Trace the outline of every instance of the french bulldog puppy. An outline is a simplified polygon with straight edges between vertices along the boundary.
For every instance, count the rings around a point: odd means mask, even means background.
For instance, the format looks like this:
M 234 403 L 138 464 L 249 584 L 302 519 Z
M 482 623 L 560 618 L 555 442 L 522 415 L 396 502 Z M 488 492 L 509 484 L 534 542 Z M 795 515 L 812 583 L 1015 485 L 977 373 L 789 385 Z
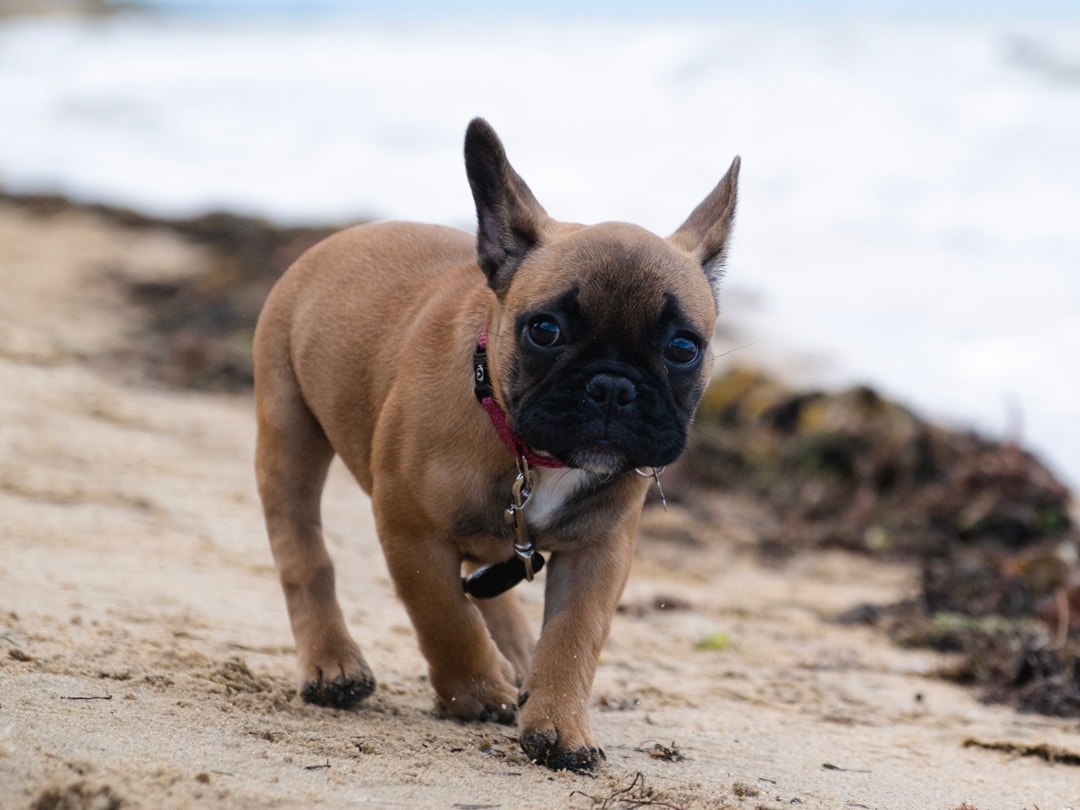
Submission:
M 286 601 L 298 656 L 299 692 L 307 702 L 337 707 L 355 706 L 376 688 L 371 670 L 345 624 L 335 593 L 334 569 L 321 532 L 320 499 L 330 461 L 337 453 L 371 499 L 379 537 L 394 585 L 412 620 L 438 701 L 457 719 L 519 722 L 520 744 L 528 757 L 553 769 L 591 770 L 604 755 L 590 732 L 588 701 L 598 659 L 631 566 L 637 523 L 652 476 L 684 451 L 690 420 L 710 375 L 718 286 L 735 210 L 739 159 L 679 229 L 666 240 L 630 223 L 579 225 L 551 219 L 510 164 L 494 130 L 477 118 L 465 133 L 465 164 L 477 211 L 477 235 L 435 225 L 391 222 L 350 227 L 313 247 L 284 274 L 268 297 L 254 337 L 258 485 L 270 542 Z M 546 555 L 545 608 L 538 641 L 510 587 L 540 570 Z

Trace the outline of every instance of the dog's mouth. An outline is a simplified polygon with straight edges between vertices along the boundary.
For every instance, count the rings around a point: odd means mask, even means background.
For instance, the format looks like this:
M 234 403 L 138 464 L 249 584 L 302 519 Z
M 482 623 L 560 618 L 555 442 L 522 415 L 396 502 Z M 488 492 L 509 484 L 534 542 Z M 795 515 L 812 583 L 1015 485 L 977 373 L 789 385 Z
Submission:
M 627 454 L 616 445 L 606 440 L 598 442 L 576 449 L 570 453 L 567 462 L 568 466 L 605 477 L 617 475 L 631 468 Z
M 607 478 L 611 478 L 634 469 L 644 467 L 663 467 L 675 460 L 681 453 L 684 443 L 674 431 L 663 432 L 655 429 L 652 434 L 618 435 L 607 435 L 599 431 L 589 431 L 583 436 L 572 437 L 564 434 L 548 439 L 531 440 L 523 434 L 533 451 L 539 454 L 552 456 L 567 466 Z M 627 434 L 627 430 L 620 430 L 620 434 Z

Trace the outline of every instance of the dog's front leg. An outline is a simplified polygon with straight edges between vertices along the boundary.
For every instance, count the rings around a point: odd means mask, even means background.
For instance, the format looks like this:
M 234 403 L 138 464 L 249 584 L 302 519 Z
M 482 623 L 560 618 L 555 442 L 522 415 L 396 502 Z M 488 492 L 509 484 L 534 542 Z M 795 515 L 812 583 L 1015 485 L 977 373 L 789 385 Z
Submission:
M 627 579 L 633 558 L 633 526 L 607 541 L 588 543 L 573 551 L 553 554 L 548 564 L 544 623 L 534 656 L 532 672 L 526 680 L 521 697 L 520 742 L 524 751 L 533 761 L 544 764 L 554 770 L 591 771 L 604 755 L 591 736 L 589 717 L 589 699 L 601 648 L 609 632 L 611 621 Z
M 504 723 L 512 723 L 516 715 L 517 692 L 514 668 L 495 645 L 479 610 L 467 597 L 461 583 L 461 559 L 450 541 L 434 533 L 381 524 L 379 530 L 390 573 L 417 633 L 420 648 L 428 663 L 431 682 L 442 704 L 449 713 L 463 720 L 494 720 Z

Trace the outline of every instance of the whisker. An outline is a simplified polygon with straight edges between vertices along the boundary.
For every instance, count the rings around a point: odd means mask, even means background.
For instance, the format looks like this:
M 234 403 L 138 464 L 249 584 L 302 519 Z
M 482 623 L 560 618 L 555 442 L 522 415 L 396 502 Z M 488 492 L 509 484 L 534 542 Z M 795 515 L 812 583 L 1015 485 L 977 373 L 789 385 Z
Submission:
M 756 345 L 756 341 L 752 341 L 752 342 L 739 346 L 734 347 L 727 350 L 716 355 L 716 358 L 721 358 L 742 350 L 752 347 Z

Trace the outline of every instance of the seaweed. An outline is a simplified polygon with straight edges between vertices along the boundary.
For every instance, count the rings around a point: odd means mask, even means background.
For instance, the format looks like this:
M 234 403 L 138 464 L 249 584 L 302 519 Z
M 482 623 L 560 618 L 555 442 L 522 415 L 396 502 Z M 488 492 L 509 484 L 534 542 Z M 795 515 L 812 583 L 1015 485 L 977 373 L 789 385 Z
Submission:
M 720 487 L 762 500 L 776 517 L 775 528 L 760 537 L 760 552 L 773 561 L 814 549 L 837 548 L 918 565 L 920 593 L 896 605 L 857 605 L 840 619 L 880 625 L 899 643 L 958 653 L 958 663 L 941 674 L 980 687 L 985 699 L 1048 715 L 1080 718 L 1080 535 L 1070 515 L 1071 495 L 1042 462 L 1014 441 L 993 441 L 970 431 L 951 430 L 932 424 L 865 385 L 838 392 L 793 392 L 772 378 L 752 370 L 735 368 L 713 382 L 704 398 L 682 476 L 692 492 Z

